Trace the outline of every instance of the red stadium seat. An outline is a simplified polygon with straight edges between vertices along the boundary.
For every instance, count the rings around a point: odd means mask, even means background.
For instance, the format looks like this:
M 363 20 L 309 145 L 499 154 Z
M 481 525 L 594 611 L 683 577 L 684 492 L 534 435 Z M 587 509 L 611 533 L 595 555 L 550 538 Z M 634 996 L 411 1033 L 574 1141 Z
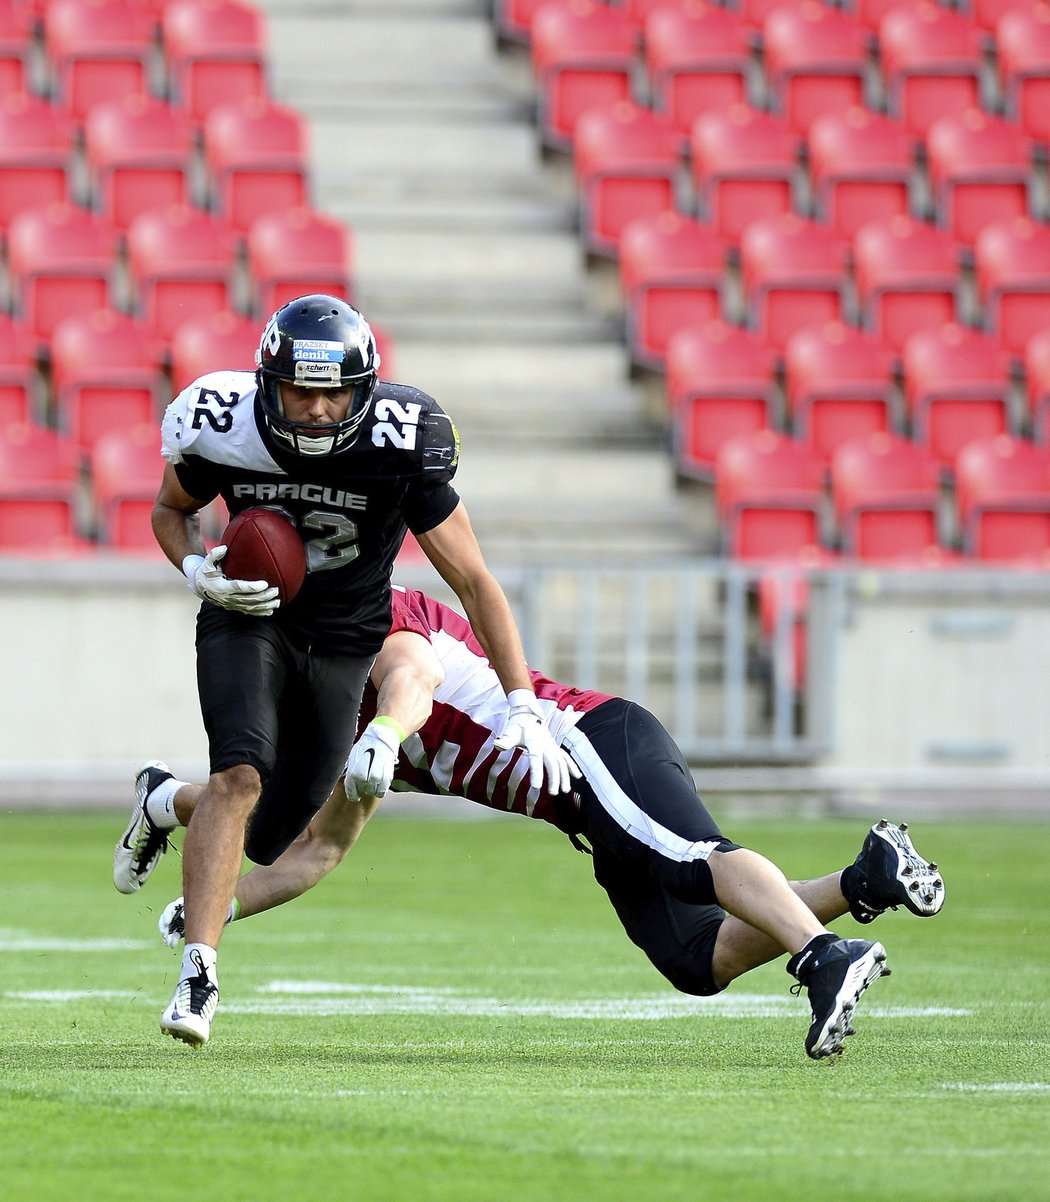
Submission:
M 31 332 L 23 323 L 17 322 L 8 315 L 0 312 L 0 432 L 12 424 L 29 422 L 33 418 L 37 382 L 36 369 L 36 344 Z
M 574 152 L 575 168 L 582 195 L 584 241 L 590 252 L 615 257 L 621 231 L 634 218 L 656 215 L 674 207 L 681 164 L 679 137 L 664 116 L 623 100 L 607 108 L 593 108 L 582 115 L 577 122 Z
M 960 451 L 955 464 L 955 489 L 965 549 L 968 555 L 981 560 L 1045 565 L 1050 548 L 1050 450 L 1001 434 L 997 439 L 972 441 Z
M 158 558 L 164 557 L 152 532 L 151 516 L 154 502 L 163 473 L 164 463 L 160 450 L 160 436 L 155 423 L 114 429 L 96 442 L 91 455 L 91 474 L 100 542 L 115 549 Z
M 203 125 L 203 141 L 205 161 L 215 194 L 217 212 L 238 231 L 247 232 L 253 221 L 264 214 L 304 206 L 308 199 L 309 136 L 306 120 L 296 110 L 257 96 L 213 109 Z
M 32 48 L 32 44 L 19 13 L 17 5 L 11 0 L 0 0 L 0 97 L 25 91 L 28 83 L 27 63 Z
M 766 19 L 774 10 L 788 6 L 800 8 L 810 0 L 739 0 L 734 6 L 748 29 L 756 50 L 761 48 L 763 27 Z
M 307 207 L 299 206 L 263 215 L 253 222 L 247 234 L 248 269 L 255 288 L 257 314 L 265 316 L 296 296 L 320 292 L 351 300 L 353 293 L 353 244 L 351 232 L 342 222 Z
M 536 10 L 550 0 L 495 0 L 495 18 L 498 31 L 501 37 L 511 41 L 527 43 L 531 36 L 531 27 Z
M 986 329 L 1014 354 L 1021 357 L 1029 339 L 1040 329 L 1050 324 L 1050 227 L 1022 216 L 1007 222 L 992 223 L 981 230 L 975 242 L 974 253 L 978 290 L 984 310 Z
M 893 427 L 894 354 L 878 339 L 837 321 L 800 329 L 787 340 L 784 350 L 786 394 L 794 436 L 808 444 L 826 460 L 844 442 Z
M 76 504 L 79 470 L 79 458 L 76 447 L 68 440 L 53 431 L 31 423 L 12 425 L 0 431 L 0 548 L 45 551 L 76 541 Z
M 1037 0 L 970 0 L 965 10 L 965 15 L 987 35 L 995 37 L 999 20 L 1006 14 L 1018 9 L 1030 10 Z
M 204 374 L 219 370 L 255 370 L 254 356 L 260 341 L 260 328 L 258 322 L 226 310 L 219 310 L 189 318 L 175 327 L 171 341 L 171 384 L 173 393 L 177 394 Z
M 676 467 L 682 477 L 711 480 L 721 445 L 739 434 L 753 434 L 772 425 L 776 384 L 777 353 L 773 347 L 742 328 L 717 320 L 681 329 L 670 337 L 666 357 L 666 389 L 672 420 Z
M 793 129 L 805 134 L 815 118 L 826 112 L 843 110 L 863 102 L 868 61 L 866 33 L 852 15 L 826 6 L 815 0 L 800 6 L 791 4 L 775 8 L 766 17 L 762 27 L 766 74 L 774 104 Z
M 72 118 L 62 108 L 26 94 L 16 93 L 0 95 L 0 176 L 4 184 L 0 192 L 0 229 L 6 229 L 14 215 L 26 209 L 33 209 L 68 199 L 68 170 L 72 163 L 74 151 Z
M 929 0 L 899 4 L 884 15 L 879 25 L 878 39 L 883 75 L 892 113 L 902 119 L 913 132 L 924 136 L 931 123 L 939 117 L 977 106 L 980 100 L 979 80 L 982 57 L 982 39 L 980 31 L 966 18 Z
M 15 289 L 17 308 L 41 343 L 48 341 L 56 324 L 70 314 L 106 307 L 109 301 L 110 277 L 115 267 L 116 233 L 112 226 L 86 211 L 63 202 L 57 202 L 43 208 L 23 211 L 12 219 L 8 234 L 8 263 Z
M 135 93 L 91 108 L 85 120 L 84 139 L 86 162 L 93 181 L 96 203 L 100 213 L 125 230 L 133 218 L 148 210 L 190 201 L 190 175 L 193 159 L 195 130 L 184 114 L 151 97 Z
M 959 450 L 969 441 L 1009 432 L 1012 424 L 1009 410 L 1010 358 L 993 339 L 975 330 L 951 323 L 918 331 L 905 340 L 901 354 L 905 400 L 912 420 L 913 435 L 946 469 L 951 467 Z
M 128 0 L 51 0 L 44 14 L 44 46 L 53 71 L 56 94 L 78 118 L 83 119 L 92 107 L 102 102 L 148 92 L 150 66 L 154 51 L 155 19 L 149 12 Z
M 751 222 L 743 231 L 740 242 L 741 277 L 751 325 L 776 346 L 783 347 L 790 336 L 801 328 L 844 317 L 845 249 L 839 238 L 825 226 L 792 213 Z
M 982 227 L 992 222 L 1027 215 L 1029 199 L 1028 187 L 1032 169 L 1030 141 L 1016 126 L 974 108 L 960 113 L 943 116 L 931 123 L 926 136 L 927 161 L 939 222 L 961 242 L 971 246 Z
M 825 468 L 822 460 L 809 448 L 768 428 L 755 434 L 734 437 L 721 446 L 717 457 L 715 483 L 716 505 L 723 528 L 726 552 L 733 557 L 750 560 L 773 560 L 796 557 L 806 547 L 821 546 L 826 504 L 824 489 Z
M 842 444 L 831 459 L 831 490 L 844 554 L 868 561 L 917 563 L 942 545 L 940 467 L 935 458 L 917 444 L 884 431 Z
M 1028 406 L 1032 421 L 1033 436 L 1041 445 L 1050 442 L 1050 324 L 1032 335 L 1026 344 L 1024 352 L 1024 371 Z
M 99 437 L 113 429 L 143 423 L 157 423 L 168 393 L 167 381 L 157 365 L 148 334 L 140 322 L 111 309 L 99 309 L 88 313 L 69 315 L 55 326 L 50 345 L 51 377 L 56 412 L 62 429 L 83 451 L 90 451 Z
M 809 169 L 820 216 L 844 237 L 851 238 L 864 223 L 909 213 L 912 181 L 914 176 L 916 139 L 901 124 L 858 105 L 839 111 L 829 111 L 814 119 L 808 131 Z
M 918 329 L 955 320 L 960 282 L 956 248 L 949 234 L 923 222 L 899 214 L 887 220 L 869 222 L 859 229 L 853 239 L 854 276 L 864 324 L 895 349 L 899 350 L 906 337 Z
M 637 365 L 659 369 L 663 365 L 670 337 L 678 330 L 688 325 L 699 326 L 720 315 L 727 245 L 712 228 L 673 210 L 666 210 L 653 216 L 637 218 L 626 225 L 620 236 L 618 250 L 621 285 L 627 313 L 627 338 L 632 359 Z
M 667 115 L 673 126 L 683 134 L 688 134 L 696 117 L 708 111 L 721 109 L 746 100 L 749 74 L 753 68 L 747 28 L 735 11 L 698 0 L 684 0 L 678 5 L 661 0 L 646 17 L 644 42 L 646 67 L 655 106 Z
M 267 37 L 265 17 L 257 6 L 232 0 L 175 0 L 163 9 L 161 33 L 174 104 L 183 109 L 197 122 L 202 122 L 215 107 L 249 97 L 267 95 L 266 45 Z
M 133 221 L 127 233 L 128 268 L 139 314 L 158 338 L 168 343 L 176 326 L 191 316 L 231 306 L 231 280 L 235 265 L 235 234 L 225 223 L 211 215 L 187 206 L 176 205 L 164 210 L 155 210 L 142 214 Z
M 570 149 L 579 117 L 590 108 L 607 106 L 630 98 L 632 73 L 635 67 L 636 38 L 634 29 L 622 10 L 589 0 L 549 0 L 534 13 L 531 35 L 532 62 L 539 90 L 540 123 L 544 141 L 554 148 Z
M 1026 3 L 1023 7 L 1014 7 L 1000 17 L 995 27 L 995 39 L 1001 88 L 1006 100 L 1008 113 L 1026 133 L 1045 142 L 1050 141 L 1050 5 Z
M 691 165 L 695 188 L 703 215 L 728 239 L 737 242 L 746 226 L 755 220 L 788 212 L 792 209 L 794 190 L 799 174 L 800 139 L 781 118 L 738 104 L 728 109 L 708 112 L 697 118 L 690 135 Z

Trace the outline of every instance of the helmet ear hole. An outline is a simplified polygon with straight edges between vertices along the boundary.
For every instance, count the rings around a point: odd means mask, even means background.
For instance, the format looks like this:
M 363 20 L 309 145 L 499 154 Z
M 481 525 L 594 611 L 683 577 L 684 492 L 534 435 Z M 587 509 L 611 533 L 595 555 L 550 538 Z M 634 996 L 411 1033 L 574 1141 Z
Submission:
M 372 331 L 362 315 L 341 299 L 322 294 L 315 294 L 293 299 L 273 314 L 263 330 L 256 356 L 259 393 L 271 449 L 302 455 L 334 454 L 353 446 L 378 382 L 380 359 Z M 278 385 L 282 379 L 299 387 L 351 390 L 351 401 L 344 420 L 320 426 L 291 420 L 285 416 Z

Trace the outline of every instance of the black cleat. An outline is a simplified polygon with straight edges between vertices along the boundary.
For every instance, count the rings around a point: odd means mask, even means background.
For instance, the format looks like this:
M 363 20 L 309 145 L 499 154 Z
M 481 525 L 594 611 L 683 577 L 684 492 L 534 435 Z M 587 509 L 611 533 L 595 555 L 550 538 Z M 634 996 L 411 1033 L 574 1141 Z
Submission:
M 812 1059 L 822 1059 L 842 1052 L 844 1039 L 854 1033 L 853 1015 L 860 998 L 869 985 L 890 971 L 886 964 L 886 953 L 881 943 L 862 940 L 827 937 L 816 950 L 804 949 L 788 962 L 787 969 L 800 983 L 791 992 L 799 993 L 802 987 L 807 989 L 813 1017 L 806 1039 L 806 1052 Z
M 853 917 L 860 923 L 869 923 L 887 910 L 903 906 L 917 916 L 928 917 L 938 913 L 943 905 L 945 894 L 944 882 L 936 863 L 925 861 L 916 851 L 907 832 L 907 824 L 896 825 L 883 819 L 871 828 L 853 865 L 843 873 L 842 887 Z

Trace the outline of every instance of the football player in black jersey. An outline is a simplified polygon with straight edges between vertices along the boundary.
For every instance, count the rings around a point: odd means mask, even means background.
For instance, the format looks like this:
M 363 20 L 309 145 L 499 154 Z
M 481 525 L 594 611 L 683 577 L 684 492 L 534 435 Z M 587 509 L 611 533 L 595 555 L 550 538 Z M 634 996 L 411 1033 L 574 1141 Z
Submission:
M 183 852 L 186 946 L 180 982 L 161 1019 L 161 1031 L 196 1047 L 207 1041 L 218 995 L 216 952 L 244 855 L 256 863 L 271 863 L 299 836 L 335 786 L 352 743 L 363 685 L 390 625 L 390 573 L 407 529 L 458 597 L 509 698 L 501 745 L 525 747 L 534 779 L 564 793 L 577 770 L 543 723 L 510 605 L 485 563 L 464 508 L 451 483 L 460 457 L 456 426 L 432 397 L 412 387 L 381 381 L 375 338 L 361 314 L 334 296 L 310 295 L 288 302 L 269 319 L 261 336 L 256 372 L 220 370 L 200 377 L 169 404 L 162 423 L 162 451 L 167 462 L 153 513 L 153 530 L 162 549 L 201 599 L 196 641 L 199 700 L 209 741 L 210 777 L 187 830 Z M 307 576 L 300 593 L 284 607 L 266 581 L 230 580 L 221 571 L 225 547 L 205 550 L 198 512 L 219 495 L 232 515 L 258 504 L 278 507 L 296 524 L 306 548 Z M 145 880 L 167 842 L 142 805 L 163 769 L 147 764 L 136 778 L 136 807 L 114 854 L 114 882 L 122 892 L 134 892 Z M 395 747 L 406 734 L 390 723 L 378 733 Z

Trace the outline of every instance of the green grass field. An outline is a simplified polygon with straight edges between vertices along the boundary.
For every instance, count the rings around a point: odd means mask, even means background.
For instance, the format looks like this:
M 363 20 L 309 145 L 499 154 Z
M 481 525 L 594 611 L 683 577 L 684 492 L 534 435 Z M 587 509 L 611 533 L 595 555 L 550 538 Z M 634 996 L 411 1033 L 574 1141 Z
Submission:
M 169 854 L 141 895 L 122 898 L 109 882 L 110 849 L 126 817 L 117 814 L 0 814 L 0 1198 L 44 1202 L 313 1199 L 594 1200 L 704 1199 L 979 1200 L 1050 1199 L 1050 825 L 923 824 L 912 828 L 919 849 L 939 860 L 949 888 L 945 912 L 928 922 L 892 913 L 871 927 L 886 944 L 894 974 L 865 995 L 846 1054 L 835 1062 L 811 1063 L 802 1050 L 809 1008 L 790 995 L 782 961 L 743 978 L 717 1000 L 685 999 L 662 980 L 624 936 L 582 857 L 551 829 L 524 822 L 377 818 L 345 865 L 312 894 L 278 911 L 233 926 L 223 942 L 220 1006 L 209 1045 L 197 1052 L 160 1036 L 156 1021 L 173 988 L 179 960 L 154 933 L 158 911 L 180 891 L 178 858 Z M 726 824 L 734 838 L 773 855 L 790 876 L 815 875 L 853 859 L 865 824 L 841 821 Z M 837 926 L 844 935 L 861 931 L 848 918 Z

